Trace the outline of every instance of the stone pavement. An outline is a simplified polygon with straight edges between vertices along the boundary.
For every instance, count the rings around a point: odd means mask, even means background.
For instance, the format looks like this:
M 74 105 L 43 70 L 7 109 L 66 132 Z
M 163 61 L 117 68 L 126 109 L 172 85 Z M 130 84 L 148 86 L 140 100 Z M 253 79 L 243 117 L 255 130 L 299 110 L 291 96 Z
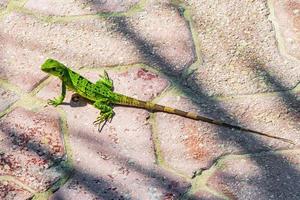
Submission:
M 102 0 L 96 1 L 74 0 L 0 0 L 0 199 L 50 199 L 54 200 L 71 199 L 141 199 L 145 200 L 200 199 L 206 200 L 233 199 L 300 199 L 300 0 L 231 0 L 227 1 L 213 0 Z M 116 114 L 111 123 L 107 123 L 100 134 L 92 124 L 99 111 L 79 97 L 76 101 L 69 92 L 64 104 L 55 108 L 47 105 L 47 100 L 60 94 L 60 82 L 53 77 L 49 77 L 38 68 L 49 57 L 59 60 L 95 82 L 106 69 L 114 81 L 115 91 L 144 100 L 149 100 L 180 109 L 195 112 L 231 123 L 290 139 L 295 142 L 295 146 L 276 140 L 163 113 L 152 113 L 145 110 L 118 106 L 114 109 Z

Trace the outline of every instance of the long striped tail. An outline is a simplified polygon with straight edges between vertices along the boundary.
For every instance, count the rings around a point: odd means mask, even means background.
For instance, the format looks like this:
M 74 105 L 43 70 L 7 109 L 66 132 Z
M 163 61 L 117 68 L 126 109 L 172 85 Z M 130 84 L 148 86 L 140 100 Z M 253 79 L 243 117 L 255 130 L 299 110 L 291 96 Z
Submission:
M 295 143 L 288 139 L 283 138 L 254 130 L 246 128 L 241 127 L 236 125 L 232 125 L 228 123 L 221 121 L 216 120 L 206 117 L 198 115 L 195 113 L 191 112 L 187 112 L 169 107 L 157 104 L 147 101 L 143 101 L 133 98 L 126 96 L 120 94 L 118 100 L 115 104 L 123 105 L 128 106 L 147 109 L 147 110 L 155 112 L 163 112 L 173 114 L 192 119 L 209 123 L 225 127 L 242 131 L 245 131 L 260 135 L 271 138 L 276 139 L 295 145 Z

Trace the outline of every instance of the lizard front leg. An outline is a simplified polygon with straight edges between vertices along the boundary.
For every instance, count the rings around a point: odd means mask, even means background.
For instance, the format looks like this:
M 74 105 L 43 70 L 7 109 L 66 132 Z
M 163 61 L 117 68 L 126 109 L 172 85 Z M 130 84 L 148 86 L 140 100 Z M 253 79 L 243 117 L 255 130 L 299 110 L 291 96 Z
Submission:
M 106 88 L 109 88 L 112 92 L 114 88 L 113 85 L 113 80 L 109 78 L 108 74 L 105 70 L 104 73 L 104 75 L 102 75 L 104 76 L 100 75 L 100 80 L 99 80 L 95 83 L 101 85 L 108 87 Z
M 52 105 L 56 107 L 56 106 L 60 105 L 63 101 L 65 97 L 66 93 L 66 84 L 65 86 L 64 82 L 62 82 L 62 86 L 61 95 L 59 97 L 52 99 L 54 100 L 49 99 L 47 103 L 50 105 Z
M 99 124 L 98 125 L 98 130 L 100 133 L 103 127 L 107 121 L 112 119 L 114 115 L 113 109 L 112 108 L 109 104 L 109 100 L 105 99 L 99 99 L 101 100 L 97 100 L 93 105 L 100 110 L 100 113 L 96 120 L 94 122 L 95 125 Z M 105 122 L 102 127 L 101 128 L 101 124 L 104 122 Z

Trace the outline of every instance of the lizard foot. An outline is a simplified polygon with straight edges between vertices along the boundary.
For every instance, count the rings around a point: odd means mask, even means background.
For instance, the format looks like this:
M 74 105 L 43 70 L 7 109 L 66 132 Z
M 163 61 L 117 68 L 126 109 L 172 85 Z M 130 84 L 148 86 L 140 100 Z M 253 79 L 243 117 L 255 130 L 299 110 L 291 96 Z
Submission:
M 55 98 L 52 100 L 53 99 L 48 99 L 47 103 L 48 105 L 52 105 L 56 107 L 62 103 L 61 99 L 59 98 Z
M 101 132 L 104 126 L 109 119 L 110 121 L 111 122 L 114 115 L 114 112 L 112 111 L 107 111 L 109 112 L 101 113 L 100 114 L 93 123 L 94 125 L 98 125 L 98 131 Z

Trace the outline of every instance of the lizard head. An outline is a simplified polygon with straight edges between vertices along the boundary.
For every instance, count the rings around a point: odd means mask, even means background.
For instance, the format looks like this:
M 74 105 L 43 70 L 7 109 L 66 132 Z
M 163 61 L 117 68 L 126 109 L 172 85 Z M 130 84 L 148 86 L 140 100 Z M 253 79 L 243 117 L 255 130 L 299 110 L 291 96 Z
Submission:
M 41 69 L 41 70 L 45 72 L 61 78 L 63 76 L 65 69 L 66 71 L 66 66 L 59 62 L 53 59 L 48 59 L 42 64 Z

